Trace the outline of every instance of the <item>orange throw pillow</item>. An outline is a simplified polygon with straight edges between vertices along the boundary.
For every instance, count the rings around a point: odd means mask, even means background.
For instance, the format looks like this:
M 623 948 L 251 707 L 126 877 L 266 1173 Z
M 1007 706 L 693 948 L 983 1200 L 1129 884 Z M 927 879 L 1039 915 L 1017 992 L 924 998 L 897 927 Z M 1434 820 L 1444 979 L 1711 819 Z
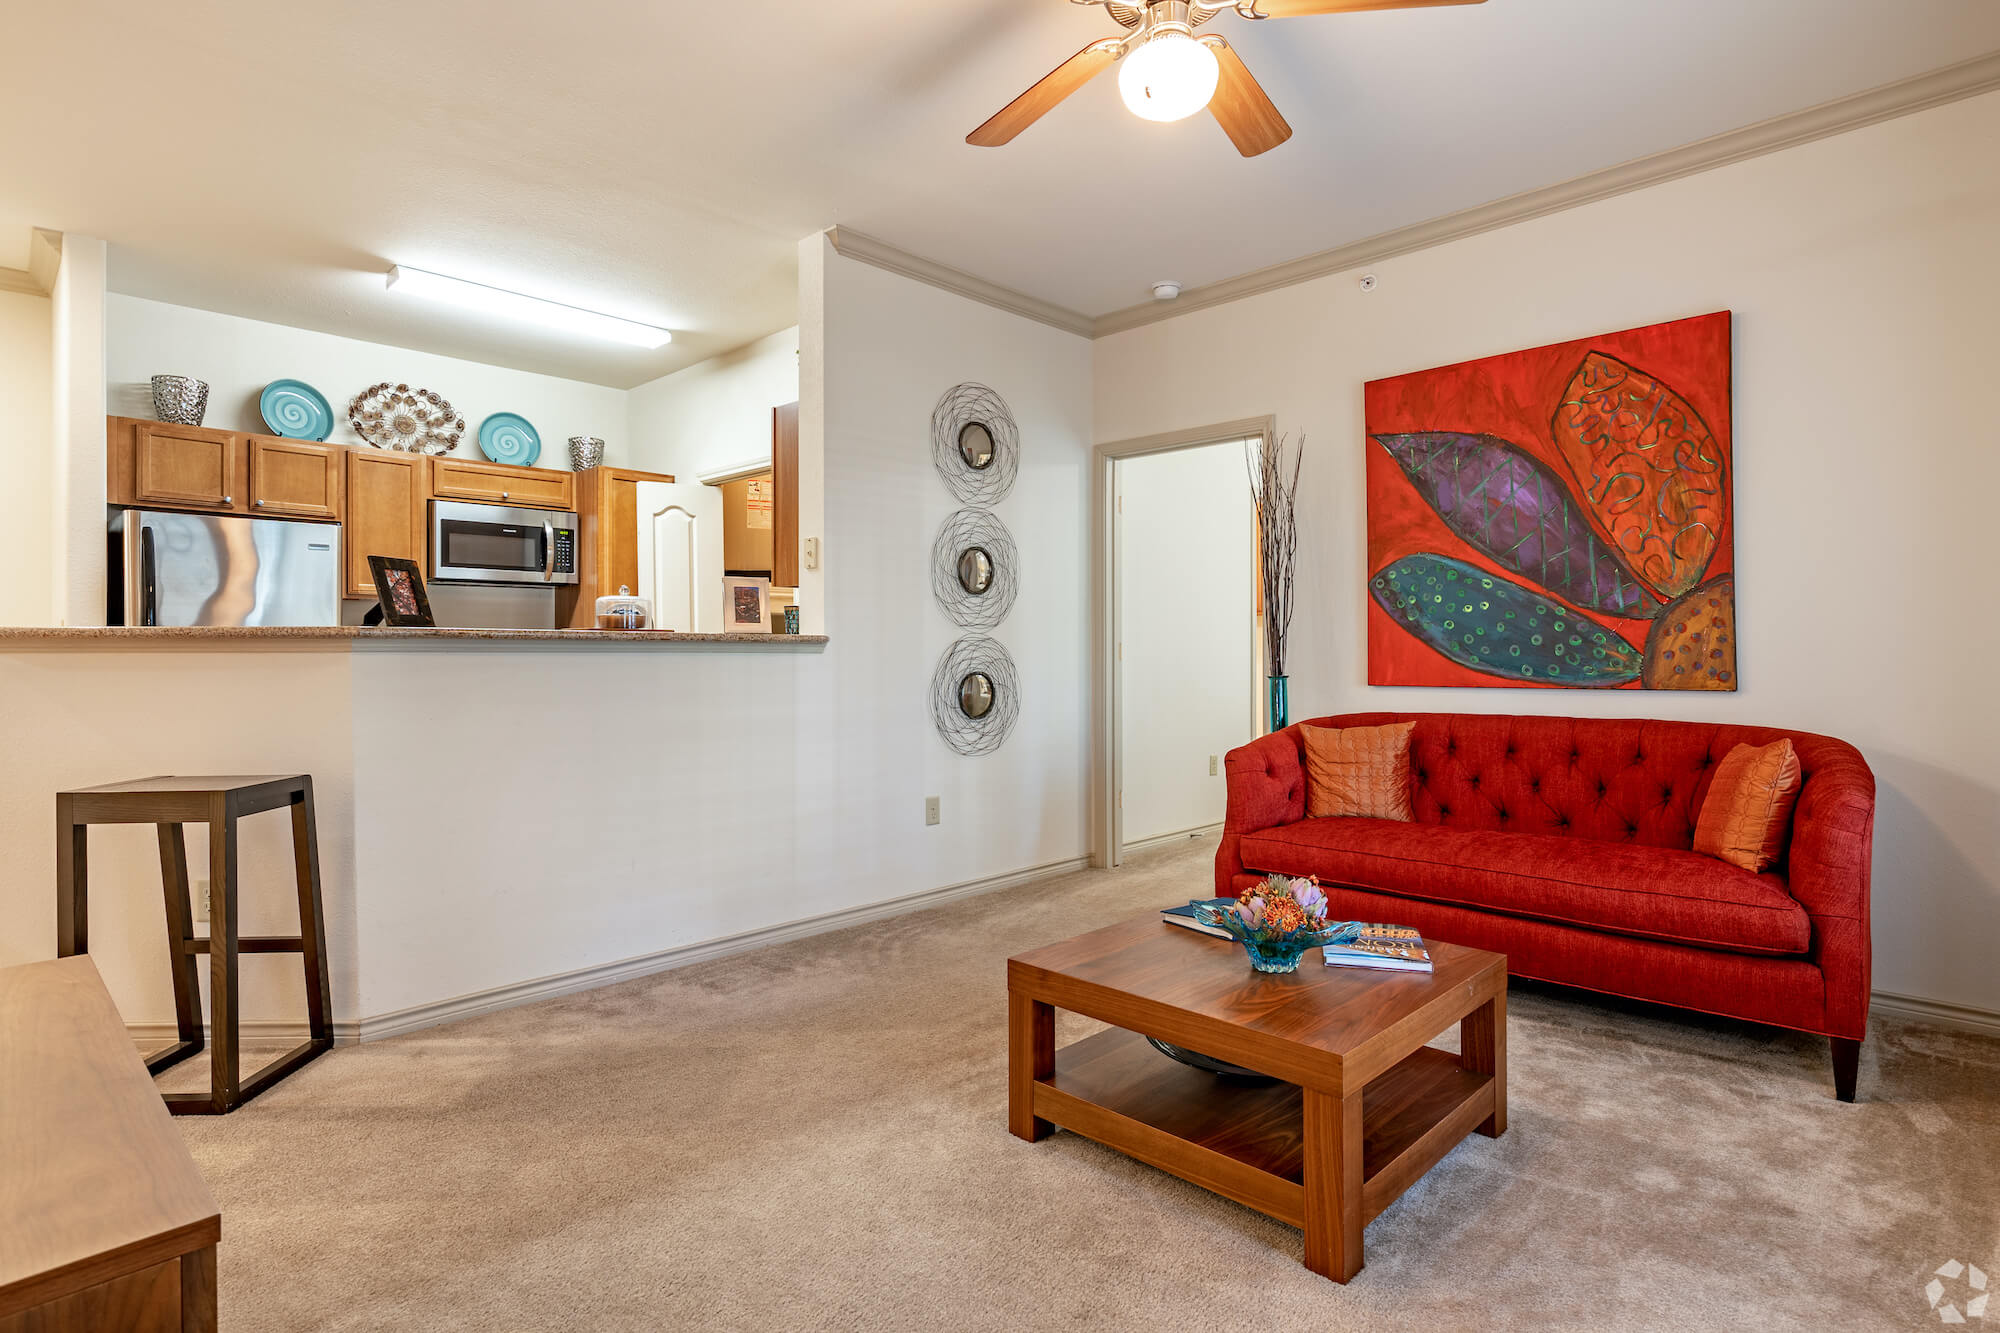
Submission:
M 1760 874 L 1778 862 L 1784 850 L 1788 823 L 1802 784 L 1801 766 L 1789 738 L 1763 746 L 1738 745 L 1719 763 L 1697 819 L 1692 849 Z
M 1341 728 L 1301 726 L 1307 783 L 1307 816 L 1312 817 L 1367 817 L 1409 822 L 1415 820 L 1410 797 L 1410 747 L 1414 721 L 1400 724 Z

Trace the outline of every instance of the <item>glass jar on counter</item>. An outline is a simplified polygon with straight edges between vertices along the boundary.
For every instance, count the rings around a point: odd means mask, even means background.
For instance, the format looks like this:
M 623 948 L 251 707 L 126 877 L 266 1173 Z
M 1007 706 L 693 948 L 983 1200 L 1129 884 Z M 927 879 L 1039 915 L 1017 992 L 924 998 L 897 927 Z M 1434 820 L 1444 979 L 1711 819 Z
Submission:
M 652 610 L 650 600 L 631 595 L 629 585 L 621 585 L 617 594 L 598 598 L 595 602 L 595 625 L 598 630 L 644 630 L 652 627 Z

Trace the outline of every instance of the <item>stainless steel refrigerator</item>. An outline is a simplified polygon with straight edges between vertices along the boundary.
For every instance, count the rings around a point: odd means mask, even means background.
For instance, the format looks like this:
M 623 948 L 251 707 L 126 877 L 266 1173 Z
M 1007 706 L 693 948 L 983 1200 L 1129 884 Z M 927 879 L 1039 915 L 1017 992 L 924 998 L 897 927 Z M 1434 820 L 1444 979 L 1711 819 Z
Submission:
M 341 527 L 336 524 L 133 510 L 118 511 L 111 520 L 110 623 L 137 626 L 330 626 L 341 623 Z

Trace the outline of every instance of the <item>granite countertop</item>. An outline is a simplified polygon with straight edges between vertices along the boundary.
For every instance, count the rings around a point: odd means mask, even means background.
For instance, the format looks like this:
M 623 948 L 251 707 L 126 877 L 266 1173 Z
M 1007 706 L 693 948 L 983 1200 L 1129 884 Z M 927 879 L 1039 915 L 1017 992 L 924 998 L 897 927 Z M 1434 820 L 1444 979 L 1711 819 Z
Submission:
M 0 627 L 0 649 L 97 645 L 129 647 L 245 644 L 316 643 L 340 646 L 367 644 L 500 643 L 624 644 L 671 647 L 696 645 L 747 648 L 820 648 L 829 641 L 825 635 L 683 633 L 667 631 L 630 631 L 323 626 L 301 627 Z

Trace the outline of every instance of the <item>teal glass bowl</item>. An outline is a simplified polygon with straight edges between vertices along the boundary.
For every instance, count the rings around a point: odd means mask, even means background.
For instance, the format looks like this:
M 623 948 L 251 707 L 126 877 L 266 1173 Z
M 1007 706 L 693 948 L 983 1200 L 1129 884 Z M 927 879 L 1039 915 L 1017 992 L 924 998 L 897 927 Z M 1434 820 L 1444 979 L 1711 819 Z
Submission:
M 1254 970 L 1270 973 L 1294 973 L 1305 951 L 1329 942 L 1338 942 L 1346 933 L 1342 928 L 1322 926 L 1298 930 L 1282 936 L 1261 936 L 1250 933 L 1235 913 L 1201 909 L 1197 914 L 1204 922 L 1221 928 L 1243 946 Z

